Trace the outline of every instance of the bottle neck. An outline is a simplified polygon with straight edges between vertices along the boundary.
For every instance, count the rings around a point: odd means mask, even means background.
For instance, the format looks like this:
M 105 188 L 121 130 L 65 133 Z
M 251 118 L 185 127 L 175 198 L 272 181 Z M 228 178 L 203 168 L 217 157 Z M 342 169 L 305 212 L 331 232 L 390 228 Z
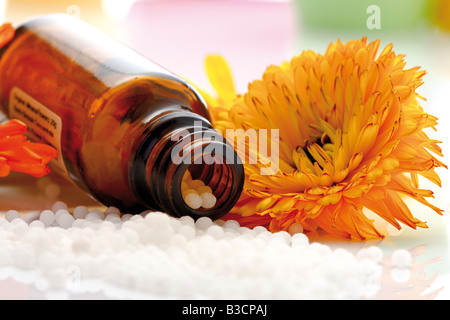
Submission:
M 188 112 L 174 112 L 161 117 L 148 127 L 143 140 L 136 151 L 135 158 L 130 167 L 130 182 L 133 190 L 139 200 L 147 207 L 166 212 L 174 216 L 180 217 L 186 215 L 196 218 L 206 216 L 212 219 L 218 219 L 228 212 L 235 204 L 239 198 L 242 191 L 244 180 L 244 169 L 240 159 L 234 150 L 219 133 L 215 131 L 205 119 L 195 114 Z M 195 180 L 199 180 L 209 187 L 216 200 L 214 206 L 208 208 L 202 207 L 195 209 L 189 206 L 183 198 L 183 182 L 187 172 Z

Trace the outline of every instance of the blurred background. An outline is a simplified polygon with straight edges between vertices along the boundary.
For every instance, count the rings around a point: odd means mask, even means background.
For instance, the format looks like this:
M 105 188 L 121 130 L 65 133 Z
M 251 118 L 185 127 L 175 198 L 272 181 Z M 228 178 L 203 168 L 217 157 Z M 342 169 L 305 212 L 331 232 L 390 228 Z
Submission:
M 32 0 L 0 0 L 0 19 L 18 24 L 33 15 L 60 12 L 69 13 L 98 27 L 168 69 L 205 86 L 210 85 L 205 79 L 203 64 L 205 54 L 220 53 L 229 61 L 234 73 L 238 90 L 244 91 L 251 80 L 259 78 L 268 64 L 279 64 L 305 49 L 324 51 L 330 42 L 339 38 L 344 41 L 365 36 L 372 40 L 379 37 L 384 44 L 393 42 L 397 51 L 407 54 L 409 63 L 426 67 L 438 64 L 437 72 L 449 74 L 450 64 L 445 57 L 447 50 L 438 52 L 435 48 L 449 46 L 447 32 L 450 28 L 450 2 L 446 0 L 238 0 L 46 0 L 37 2 Z

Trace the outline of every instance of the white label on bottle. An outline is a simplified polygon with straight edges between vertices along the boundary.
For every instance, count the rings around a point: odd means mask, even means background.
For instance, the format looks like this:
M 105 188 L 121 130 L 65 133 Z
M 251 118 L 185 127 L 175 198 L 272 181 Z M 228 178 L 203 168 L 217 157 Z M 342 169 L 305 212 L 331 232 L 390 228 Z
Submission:
M 25 123 L 28 129 L 27 134 L 33 141 L 47 144 L 53 147 L 57 150 L 58 154 L 57 158 L 52 161 L 53 169 L 55 169 L 61 173 L 67 172 L 63 161 L 61 149 L 61 141 L 62 121 L 60 117 L 18 87 L 15 87 L 11 90 L 10 95 L 9 110 L 11 119 L 17 119 Z

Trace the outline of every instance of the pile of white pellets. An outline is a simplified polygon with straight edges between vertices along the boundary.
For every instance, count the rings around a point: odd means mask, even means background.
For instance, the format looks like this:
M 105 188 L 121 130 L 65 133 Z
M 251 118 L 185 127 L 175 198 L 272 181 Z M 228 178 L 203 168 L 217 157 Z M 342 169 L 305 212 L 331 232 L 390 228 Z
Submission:
M 211 187 L 207 186 L 200 180 L 192 180 L 189 175 L 190 179 L 186 179 L 182 182 L 181 187 L 182 195 L 183 199 L 188 206 L 194 209 L 204 208 L 209 209 L 214 207 L 217 200 L 213 193 Z
M 32 219 L 26 220 L 16 211 L 8 211 L 0 221 L 0 269 L 12 267 L 33 272 L 40 277 L 40 287 L 51 289 L 60 289 L 82 293 L 92 279 L 107 284 L 141 293 L 143 297 L 194 299 L 369 299 L 375 296 L 380 285 L 382 252 L 377 246 L 371 246 L 361 249 L 355 254 L 341 248 L 333 249 L 327 245 L 310 241 L 303 233 L 291 235 L 286 232 L 271 233 L 261 226 L 251 229 L 241 226 L 235 221 L 212 221 L 204 216 L 196 221 L 189 217 L 175 218 L 160 212 L 144 212 L 139 215 L 122 214 L 118 209 L 111 207 L 105 210 L 91 209 L 81 206 L 69 210 L 64 202 L 56 202 L 51 209 L 43 211 Z M 407 255 L 399 263 L 407 264 Z

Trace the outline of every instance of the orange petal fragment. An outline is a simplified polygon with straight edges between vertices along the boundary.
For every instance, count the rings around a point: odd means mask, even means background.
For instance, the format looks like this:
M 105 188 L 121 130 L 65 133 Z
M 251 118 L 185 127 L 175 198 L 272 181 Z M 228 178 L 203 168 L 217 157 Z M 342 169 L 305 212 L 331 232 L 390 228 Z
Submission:
M 6 23 L 0 26 L 0 48 L 4 46 L 11 41 L 14 36 L 15 32 L 15 30 L 11 24 L 10 23 Z

